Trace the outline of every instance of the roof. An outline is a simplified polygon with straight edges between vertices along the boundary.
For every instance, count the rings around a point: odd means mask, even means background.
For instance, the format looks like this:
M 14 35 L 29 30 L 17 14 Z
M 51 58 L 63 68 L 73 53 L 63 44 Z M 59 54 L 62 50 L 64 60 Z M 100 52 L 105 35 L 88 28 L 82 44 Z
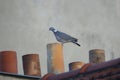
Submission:
M 111 79 L 111 80 L 115 79 L 113 80 L 118 80 L 118 79 L 120 80 L 120 58 L 117 58 L 119 59 L 112 60 L 105 62 L 97 64 L 89 64 L 91 63 L 86 64 L 80 69 L 72 71 L 59 74 L 55 74 L 57 75 L 50 73 L 49 73 L 43 77 L 43 80 L 107 80 Z
M 15 77 L 21 78 L 34 79 L 39 80 L 41 78 L 36 76 L 23 75 L 11 73 L 4 72 L 0 72 L 0 75 L 10 76 Z

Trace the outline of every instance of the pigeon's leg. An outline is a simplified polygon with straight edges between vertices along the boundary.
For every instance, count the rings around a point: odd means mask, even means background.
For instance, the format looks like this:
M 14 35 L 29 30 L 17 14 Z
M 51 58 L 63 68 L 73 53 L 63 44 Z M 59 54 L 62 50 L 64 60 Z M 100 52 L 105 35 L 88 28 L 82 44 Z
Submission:
M 61 43 L 62 47 L 64 43 Z

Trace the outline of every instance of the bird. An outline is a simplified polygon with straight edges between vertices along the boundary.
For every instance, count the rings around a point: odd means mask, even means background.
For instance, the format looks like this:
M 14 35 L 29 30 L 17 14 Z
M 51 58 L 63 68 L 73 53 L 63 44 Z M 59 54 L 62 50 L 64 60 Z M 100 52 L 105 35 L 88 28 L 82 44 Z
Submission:
M 78 42 L 77 44 L 78 41 L 79 40 L 63 32 L 59 31 L 53 27 L 50 27 L 49 30 L 53 32 L 55 36 L 57 41 L 60 42 L 62 43 L 60 44 L 62 44 L 66 43 L 71 42 L 79 46 L 81 46 Z

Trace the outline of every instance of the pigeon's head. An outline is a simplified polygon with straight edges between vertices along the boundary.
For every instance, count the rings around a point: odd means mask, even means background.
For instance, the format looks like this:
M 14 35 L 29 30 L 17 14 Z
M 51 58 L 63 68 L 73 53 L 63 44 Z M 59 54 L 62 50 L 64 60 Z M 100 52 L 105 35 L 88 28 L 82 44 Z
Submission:
M 48 29 L 54 32 L 58 31 L 53 27 L 51 27 Z

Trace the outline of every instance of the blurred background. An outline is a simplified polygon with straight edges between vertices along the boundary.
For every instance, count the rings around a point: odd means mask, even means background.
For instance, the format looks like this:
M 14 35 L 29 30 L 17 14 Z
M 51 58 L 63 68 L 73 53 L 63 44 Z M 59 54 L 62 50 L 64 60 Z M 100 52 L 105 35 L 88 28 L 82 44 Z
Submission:
M 26 54 L 37 53 L 38 55 L 39 53 L 42 76 L 43 75 L 47 73 L 47 44 L 57 42 L 52 32 L 50 32 L 48 28 L 52 26 L 61 31 L 71 35 L 78 39 L 78 41 L 81 45 L 81 47 L 79 47 L 71 43 L 68 43 L 64 44 L 63 48 L 65 67 L 65 71 L 68 71 L 68 65 L 70 62 L 77 61 L 81 61 L 87 63 L 88 63 L 89 59 L 89 50 L 94 49 L 104 49 L 105 51 L 106 61 L 109 60 L 120 57 L 120 0 L 0 0 L 0 51 L 9 50 L 13 50 L 17 52 L 18 62 L 19 74 L 23 74 L 22 56 Z

